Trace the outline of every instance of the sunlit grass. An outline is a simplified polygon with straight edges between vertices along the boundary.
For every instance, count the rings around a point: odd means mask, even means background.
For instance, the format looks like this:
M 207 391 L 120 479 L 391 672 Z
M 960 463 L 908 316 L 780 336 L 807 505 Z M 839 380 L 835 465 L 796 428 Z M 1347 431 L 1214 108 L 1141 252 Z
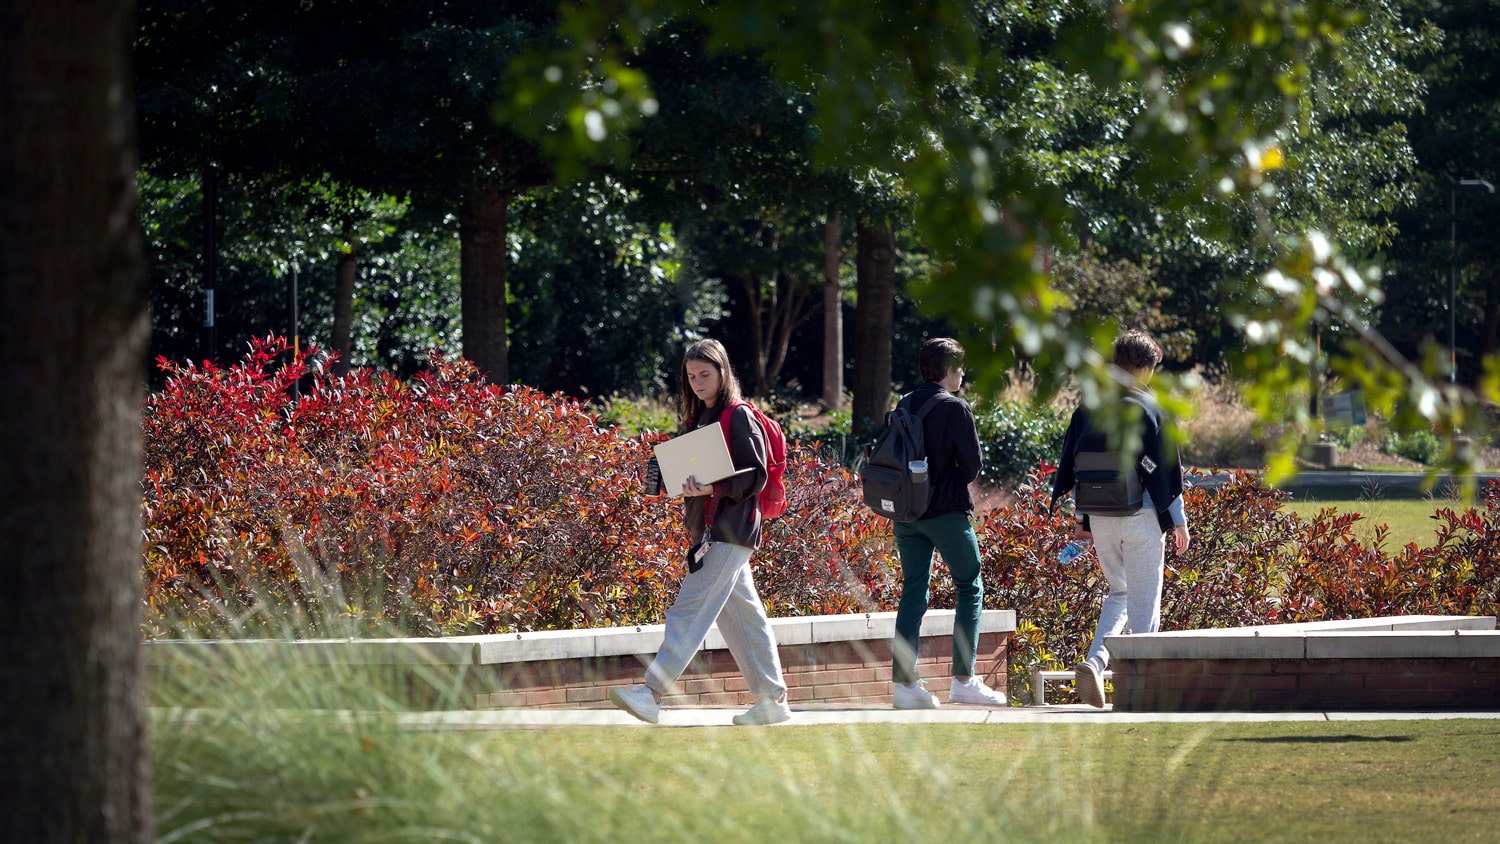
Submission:
M 285 648 L 153 647 L 150 687 L 154 789 L 161 842 L 573 842 L 617 841 L 838 842 L 957 840 L 1024 842 L 1328 842 L 1489 840 L 1500 783 L 1492 774 L 1500 737 L 1491 720 L 935 725 L 790 725 L 768 729 L 600 727 L 475 731 L 413 727 L 402 716 L 416 707 L 459 708 L 466 702 L 450 670 L 438 667 L 407 673 L 338 661 L 288 660 Z M 227 616 L 220 631 L 195 627 L 193 633 L 238 639 L 250 632 L 285 640 L 317 635 L 375 636 L 367 613 L 348 614 L 349 596 L 330 587 L 303 590 L 322 606 L 260 601 L 251 615 Z M 1373 502 L 1430 508 L 1433 502 Z
M 1460 511 L 1465 506 L 1456 500 L 1445 498 L 1416 499 L 1336 500 L 1318 500 L 1300 492 L 1297 497 L 1283 505 L 1304 519 L 1309 519 L 1322 509 L 1331 508 L 1341 513 L 1356 513 L 1364 517 L 1355 527 L 1354 532 L 1363 544 L 1373 544 L 1377 526 L 1383 524 L 1389 528 L 1384 544 L 1385 550 L 1393 552 L 1409 542 L 1415 542 L 1420 548 L 1434 545 L 1438 524 L 1433 518 L 1436 511 L 1445 508 Z
M 1491 774 L 1500 743 L 1493 721 L 1418 721 L 931 725 L 790 725 L 768 729 L 599 727 L 468 731 L 410 725 L 411 699 L 450 707 L 462 702 L 451 676 L 438 667 L 398 681 L 378 667 L 276 657 L 269 647 L 155 649 L 150 690 L 154 787 L 161 842 L 336 842 L 872 841 L 1341 842 L 1485 839 L 1500 785 Z
M 769 729 L 620 727 L 480 732 L 408 730 L 375 709 L 361 715 L 268 706 L 264 699 L 245 707 L 230 693 L 211 710 L 155 711 L 153 744 L 161 841 L 700 841 L 881 841 L 914 840 L 1197 842 L 1483 840 L 1500 793 L 1492 768 L 1500 739 L 1490 720 L 1226 723 L 788 726 Z M 320 681 L 276 684 L 313 694 Z M 344 703 L 378 706 L 368 695 Z M 335 699 L 288 701 L 332 705 Z

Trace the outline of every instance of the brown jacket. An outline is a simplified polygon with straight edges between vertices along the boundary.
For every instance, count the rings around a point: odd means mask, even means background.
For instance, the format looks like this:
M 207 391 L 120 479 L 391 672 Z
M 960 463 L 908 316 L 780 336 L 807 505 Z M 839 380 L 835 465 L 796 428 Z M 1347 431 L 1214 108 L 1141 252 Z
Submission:
M 730 455 L 736 469 L 752 468 L 756 471 L 715 482 L 713 495 L 687 498 L 685 505 L 685 522 L 695 544 L 703 536 L 706 514 L 712 504 L 712 520 L 710 535 L 712 540 L 757 549 L 761 540 L 761 519 L 756 495 L 764 488 L 767 478 L 767 447 L 764 433 L 748 408 L 738 405 L 731 415 Z M 717 405 L 706 410 L 699 418 L 697 427 L 720 424 L 723 406 Z

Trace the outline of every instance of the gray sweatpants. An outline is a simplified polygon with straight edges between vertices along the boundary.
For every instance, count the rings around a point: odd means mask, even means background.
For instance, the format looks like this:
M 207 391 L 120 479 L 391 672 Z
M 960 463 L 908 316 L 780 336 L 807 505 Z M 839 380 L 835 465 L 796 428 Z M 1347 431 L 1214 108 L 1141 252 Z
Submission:
M 1134 515 L 1123 517 L 1092 516 L 1090 525 L 1099 563 L 1109 587 L 1086 659 L 1098 670 L 1106 669 L 1110 658 L 1104 640 L 1127 629 L 1132 633 L 1150 633 L 1159 630 L 1163 581 L 1165 538 L 1153 509 L 1146 508 Z
M 714 541 L 704 557 L 702 569 L 686 575 L 675 601 L 666 613 L 663 643 L 646 672 L 646 685 L 660 695 L 668 695 L 716 623 L 751 692 L 762 698 L 779 698 L 786 693 L 776 642 L 749 567 L 751 548 Z

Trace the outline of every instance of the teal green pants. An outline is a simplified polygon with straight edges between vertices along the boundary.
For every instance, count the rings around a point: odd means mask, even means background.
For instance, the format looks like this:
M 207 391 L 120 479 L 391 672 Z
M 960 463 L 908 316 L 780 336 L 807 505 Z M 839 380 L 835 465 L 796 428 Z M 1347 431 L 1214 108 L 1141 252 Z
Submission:
M 983 594 L 980 558 L 976 535 L 967 513 L 957 512 L 910 523 L 894 523 L 894 533 L 902 565 L 903 585 L 896 618 L 896 637 L 893 643 L 893 681 L 908 684 L 917 681 L 916 663 L 922 619 L 928 606 L 934 551 L 940 552 L 953 578 L 957 599 L 953 635 L 952 676 L 972 676 L 974 672 Z

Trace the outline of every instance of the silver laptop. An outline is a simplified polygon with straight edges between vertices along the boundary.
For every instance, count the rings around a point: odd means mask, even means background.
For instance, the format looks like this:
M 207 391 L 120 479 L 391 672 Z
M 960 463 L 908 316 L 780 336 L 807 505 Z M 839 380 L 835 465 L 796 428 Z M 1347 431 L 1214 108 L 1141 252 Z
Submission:
M 750 472 L 754 469 L 735 470 L 720 424 L 712 424 L 655 445 L 654 450 L 660 469 L 664 493 L 672 497 L 680 497 L 685 480 L 692 475 L 699 484 L 708 484 L 742 472 Z

